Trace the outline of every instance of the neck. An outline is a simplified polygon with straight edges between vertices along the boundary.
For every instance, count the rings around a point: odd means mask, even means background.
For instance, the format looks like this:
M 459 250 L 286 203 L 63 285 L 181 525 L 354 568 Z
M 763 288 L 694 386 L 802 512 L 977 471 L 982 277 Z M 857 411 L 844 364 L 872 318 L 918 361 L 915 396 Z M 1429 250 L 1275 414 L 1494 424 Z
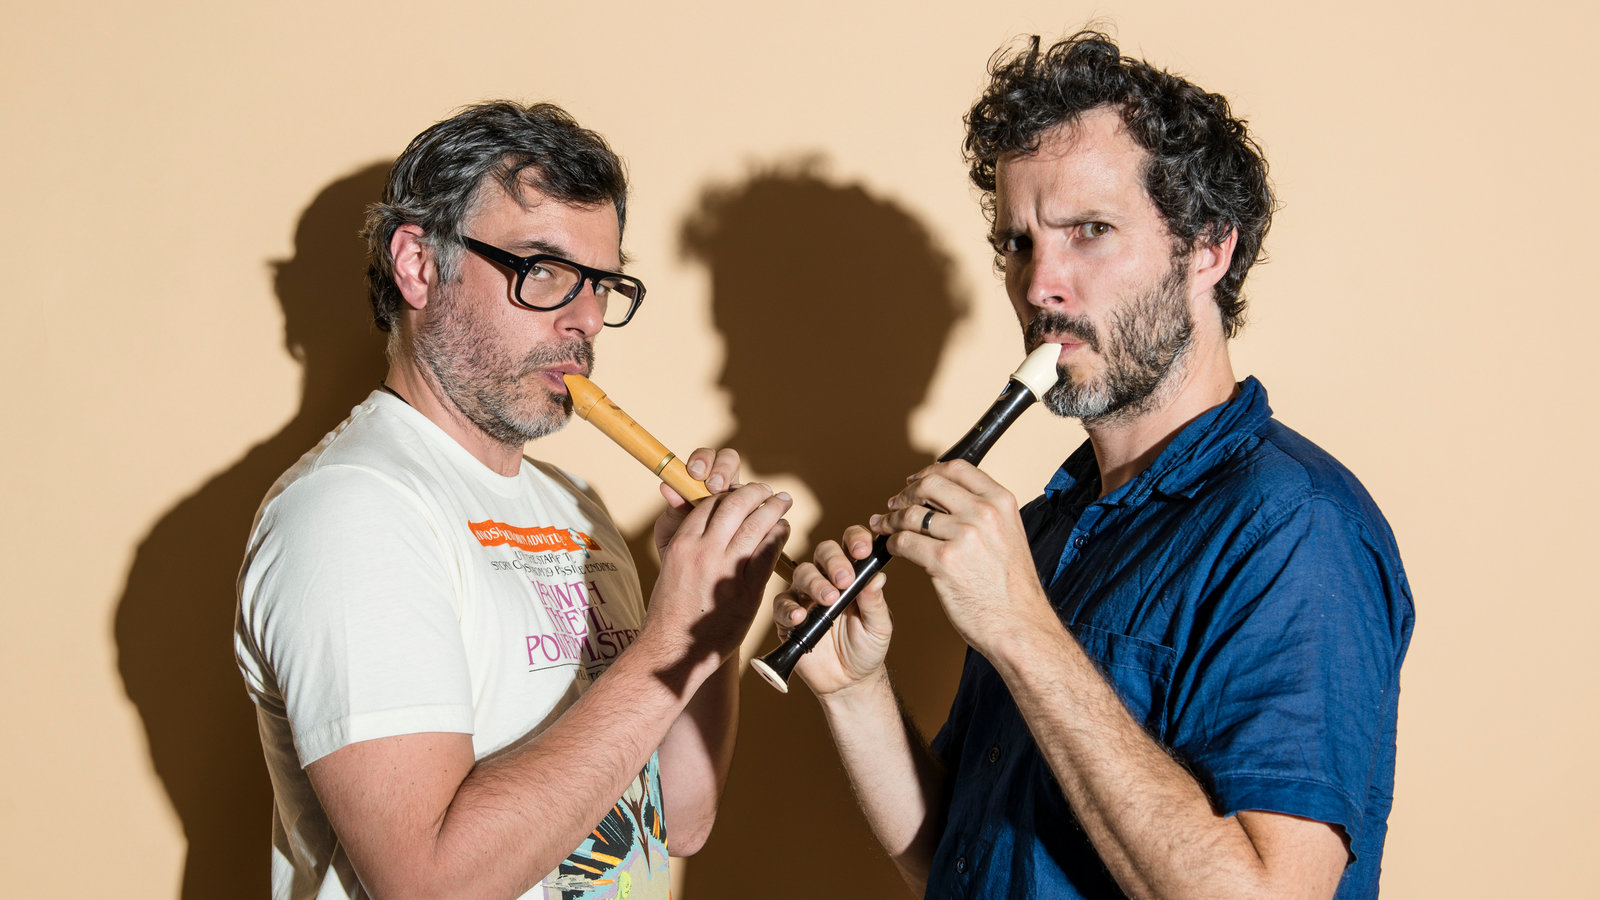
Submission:
M 392 360 L 384 383 L 418 412 L 430 420 L 483 464 L 499 474 L 509 476 L 517 474 L 521 467 L 524 445 L 504 443 L 491 437 L 470 420 L 444 392 L 435 376 L 412 357 L 406 356 Z
M 1149 408 L 1128 416 L 1086 421 L 1084 425 L 1095 453 L 1101 480 L 1100 496 L 1106 496 L 1145 470 L 1182 428 L 1207 411 L 1229 400 L 1238 389 L 1225 342 L 1220 342 L 1205 352 L 1198 347 L 1179 365 L 1174 368 L 1152 396 Z

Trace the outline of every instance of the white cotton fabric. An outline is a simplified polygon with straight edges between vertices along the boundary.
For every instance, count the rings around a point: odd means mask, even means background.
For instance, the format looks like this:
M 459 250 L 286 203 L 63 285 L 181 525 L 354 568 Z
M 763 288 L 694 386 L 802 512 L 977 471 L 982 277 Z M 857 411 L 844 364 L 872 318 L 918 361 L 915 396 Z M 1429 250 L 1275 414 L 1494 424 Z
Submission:
M 273 892 L 277 898 L 364 896 L 305 777 L 304 766 L 353 742 L 410 733 L 451 732 L 470 734 L 479 760 L 541 731 L 571 705 L 643 625 L 644 607 L 635 570 L 622 539 L 588 485 L 554 467 L 525 458 L 518 474 L 506 478 L 487 468 L 430 421 L 394 397 L 376 392 L 275 484 L 259 510 L 240 577 L 235 650 L 258 720 L 274 791 Z M 654 758 L 644 783 L 657 784 Z

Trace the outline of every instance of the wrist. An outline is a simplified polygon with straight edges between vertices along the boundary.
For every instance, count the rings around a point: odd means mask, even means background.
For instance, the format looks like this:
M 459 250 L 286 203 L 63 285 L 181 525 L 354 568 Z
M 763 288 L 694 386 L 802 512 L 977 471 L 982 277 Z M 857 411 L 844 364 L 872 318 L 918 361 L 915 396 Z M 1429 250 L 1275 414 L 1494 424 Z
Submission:
M 886 665 L 881 664 L 861 678 L 825 693 L 813 690 L 826 715 L 847 715 L 877 704 L 886 696 L 893 699 L 894 689 Z
M 1067 642 L 1075 646 L 1076 641 L 1048 603 L 1029 606 L 1024 612 L 1013 619 L 1010 626 L 985 646 L 978 649 L 1008 684 L 1015 678 L 1024 675 L 1042 659 L 1062 659 L 1066 650 L 1061 643 Z
M 665 627 L 659 622 L 652 622 L 647 619 L 646 625 L 630 649 L 659 679 L 670 684 L 687 686 L 691 692 L 721 668 L 725 661 L 724 656 L 695 641 L 687 631 Z

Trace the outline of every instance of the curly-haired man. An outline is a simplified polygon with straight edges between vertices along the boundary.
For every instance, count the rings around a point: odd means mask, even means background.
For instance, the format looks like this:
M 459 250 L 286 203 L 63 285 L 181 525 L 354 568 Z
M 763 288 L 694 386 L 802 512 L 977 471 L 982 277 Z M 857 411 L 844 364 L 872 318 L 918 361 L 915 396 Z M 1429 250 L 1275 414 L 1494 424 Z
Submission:
M 884 662 L 892 627 L 878 581 L 796 669 L 819 698 L 869 822 L 908 882 L 931 897 L 1375 897 L 1393 782 L 1398 675 L 1413 625 L 1412 600 L 1391 532 L 1371 498 L 1336 460 L 1272 418 L 1261 383 L 1234 377 L 1227 344 L 1242 322 L 1241 284 L 1260 251 L 1274 204 L 1261 152 L 1223 98 L 1121 53 L 1106 35 L 1085 31 L 1044 50 L 1034 43 L 992 62 L 990 86 L 969 112 L 966 151 L 992 223 L 992 243 L 1028 348 L 1058 343 L 1058 383 L 1043 400 L 1054 413 L 1081 419 L 1090 439 L 1067 458 L 1039 497 L 1021 508 L 1006 489 L 966 463 L 935 464 L 914 475 L 882 516 L 819 549 L 774 613 L 781 630 L 799 622 L 807 602 L 833 602 L 874 532 L 930 575 L 944 612 L 970 646 L 950 716 L 930 747 L 902 717 Z

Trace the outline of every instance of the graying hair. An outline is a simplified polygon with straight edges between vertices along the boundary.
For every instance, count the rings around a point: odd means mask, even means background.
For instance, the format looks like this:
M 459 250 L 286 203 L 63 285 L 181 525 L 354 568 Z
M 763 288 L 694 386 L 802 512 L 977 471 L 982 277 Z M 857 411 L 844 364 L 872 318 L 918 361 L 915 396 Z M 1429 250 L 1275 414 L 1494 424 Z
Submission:
M 615 207 L 620 231 L 626 222 L 627 179 L 623 164 L 599 134 L 583 128 L 559 106 L 543 102 L 526 106 L 507 100 L 472 105 L 416 136 L 391 169 L 382 201 L 369 208 L 363 234 L 368 246 L 368 287 L 377 328 L 391 332 L 402 305 L 389 244 L 401 225 L 418 225 L 434 254 L 440 279 L 447 283 L 455 280 L 462 250 L 462 227 L 483 200 L 485 187 L 491 180 L 519 199 L 524 184 L 562 202 L 587 205 L 609 202 Z

